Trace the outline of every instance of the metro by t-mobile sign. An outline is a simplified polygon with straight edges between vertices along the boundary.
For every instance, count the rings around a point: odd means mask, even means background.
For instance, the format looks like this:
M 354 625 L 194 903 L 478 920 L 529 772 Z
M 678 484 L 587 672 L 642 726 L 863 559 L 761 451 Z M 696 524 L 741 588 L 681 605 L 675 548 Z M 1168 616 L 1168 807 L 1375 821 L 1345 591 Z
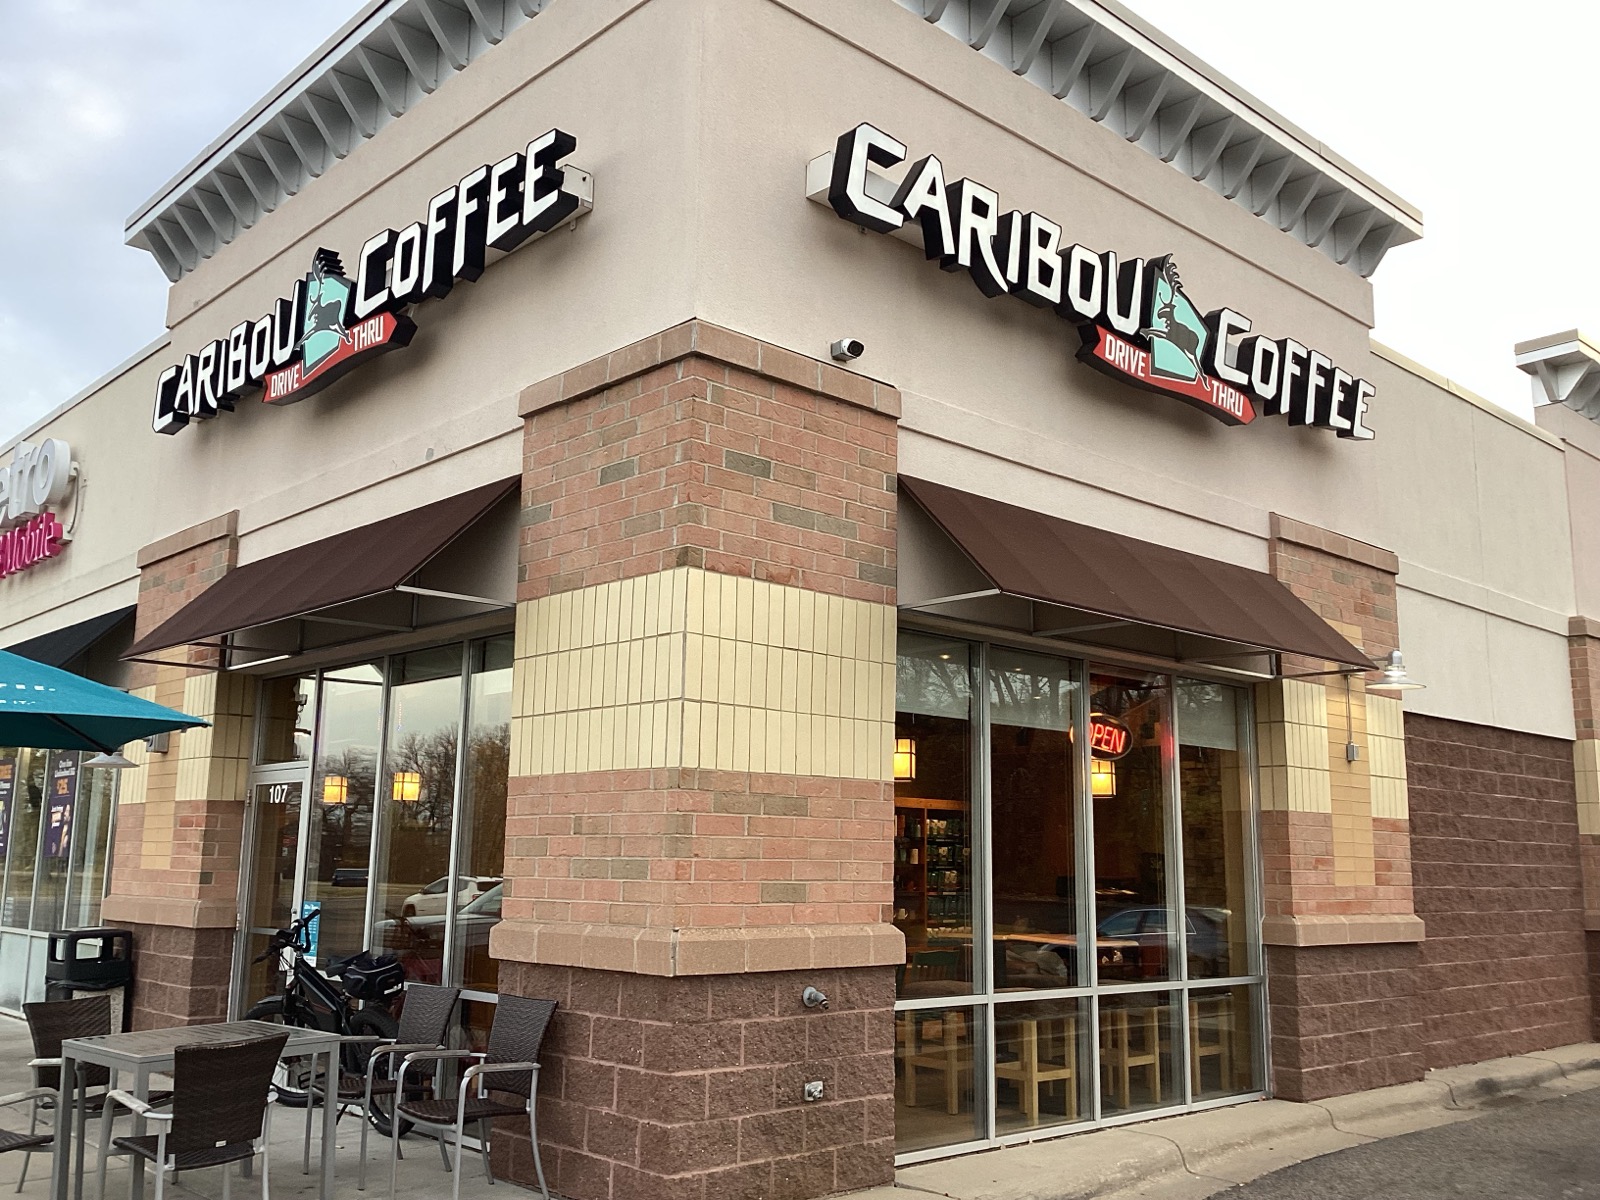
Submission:
M 416 327 L 404 310 L 429 298 L 444 298 L 458 280 L 474 281 L 482 275 L 490 252 L 504 254 L 588 212 L 592 206 L 592 181 L 587 173 L 561 163 L 576 149 L 576 139 L 553 129 L 529 143 L 525 150 L 474 170 L 428 201 L 425 217 L 401 229 L 386 229 L 370 237 L 358 252 L 354 279 L 348 278 L 339 255 L 323 248 L 316 252 L 310 273 L 258 320 L 241 322 L 228 333 L 163 371 L 157 383 L 153 429 L 173 435 L 194 419 L 205 420 L 234 409 L 237 398 L 258 386 L 266 403 L 283 406 L 309 397 L 366 360 L 410 343 Z
M 906 145 L 868 123 L 839 137 L 825 184 L 827 202 L 845 220 L 880 233 L 895 234 L 912 225 L 919 227 L 926 256 L 948 271 L 967 271 L 985 296 L 1013 295 L 1035 306 L 1050 309 L 1079 328 L 1083 344 L 1077 356 L 1087 364 L 1122 381 L 1183 400 L 1229 425 L 1250 424 L 1259 415 L 1284 415 L 1291 425 L 1323 427 L 1349 439 L 1372 440 L 1365 419 L 1375 388 L 1332 362 L 1330 357 L 1291 338 L 1272 339 L 1252 333 L 1252 319 L 1228 307 L 1202 314 L 1187 298 L 1173 256 L 1127 259 L 1066 242 L 1062 227 L 1036 212 L 1003 211 L 998 192 L 968 178 L 947 181 L 941 161 L 931 154 L 912 163 L 897 186 L 873 175 L 872 168 L 895 168 L 909 157 Z M 820 197 L 808 178 L 808 193 Z
M 38 444 L 18 443 L 10 464 L 0 469 L 0 578 L 5 578 L 59 555 L 67 541 L 66 533 L 51 506 L 59 507 L 68 495 L 74 478 L 71 446 L 61 439 L 48 439 Z

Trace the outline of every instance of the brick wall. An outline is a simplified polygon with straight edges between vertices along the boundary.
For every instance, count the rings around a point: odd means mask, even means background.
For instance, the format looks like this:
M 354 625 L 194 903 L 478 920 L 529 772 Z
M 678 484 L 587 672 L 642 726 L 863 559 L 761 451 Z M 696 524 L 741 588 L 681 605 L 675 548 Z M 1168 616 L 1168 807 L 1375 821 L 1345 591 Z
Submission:
M 551 1190 L 565 1197 L 609 1196 L 617 1200 L 800 1200 L 891 1182 L 893 1145 L 893 970 L 887 968 L 668 979 L 625 973 L 506 963 L 501 972 L 501 991 L 556 999 L 561 1003 L 544 1047 L 539 1114 L 545 1169 Z M 492 1147 L 502 1169 L 521 1181 L 534 1178 L 526 1140 L 509 1123 Z M 809 983 L 829 995 L 828 1010 L 806 1010 L 799 993 Z M 815 1080 L 824 1083 L 824 1100 L 804 1103 L 802 1084 Z
M 135 693 L 207 720 L 211 726 L 170 734 L 165 752 L 150 752 L 141 741 L 124 748 L 137 767 L 123 772 L 119 785 L 118 818 L 109 892 L 102 909 L 106 922 L 130 926 L 135 934 L 134 1027 L 149 1028 L 220 1020 L 226 1014 L 253 714 L 254 680 L 214 673 L 214 651 L 178 649 L 163 655 L 168 664 L 134 663 Z M 141 572 L 135 637 L 151 632 L 233 567 L 237 560 L 236 511 L 183 530 L 144 548 L 137 557 Z
M 1419 949 L 1415 943 L 1309 947 L 1267 946 L 1273 1087 L 1276 1097 L 1301 1102 L 1419 1080 L 1425 1069 L 1422 1017 L 1417 996 Z
M 894 538 L 897 392 L 850 373 L 696 320 L 527 389 L 520 400 L 525 424 L 521 600 L 688 565 L 878 603 L 892 603 L 895 577 Z
M 779 942 L 807 941 L 817 926 L 865 926 L 891 920 L 892 874 L 880 848 L 892 832 L 892 783 L 824 777 L 665 769 L 656 771 L 594 772 L 517 778 L 508 799 L 506 873 L 512 881 L 504 916 L 541 925 L 604 925 L 661 930 L 781 929 L 772 952 L 789 953 Z M 686 952 L 706 956 L 705 968 L 727 953 L 743 953 L 742 943 L 702 940 L 690 952 L 679 940 L 679 968 Z
M 1400 565 L 1393 553 L 1346 536 L 1273 513 L 1270 519 L 1269 564 L 1270 573 L 1333 625 L 1360 631 L 1356 644 L 1375 660 L 1383 658 L 1400 645 L 1394 582 Z M 1286 674 L 1322 669 L 1323 663 L 1301 660 L 1286 660 Z
M 490 936 L 504 990 L 561 999 L 541 1091 L 541 1136 L 553 1189 L 576 1200 L 802 1199 L 889 1181 L 893 1173 L 893 972 L 905 953 L 891 919 L 897 393 L 883 384 L 695 320 L 525 390 L 525 438 L 505 917 Z M 497 1151 L 519 1182 L 533 1179 L 527 1148 L 510 1127 Z M 799 1002 L 807 984 L 830 993 L 831 1008 L 808 1013 Z M 826 1100 L 803 1104 L 801 1084 L 822 1080 Z
M 1409 714 L 1406 720 L 1412 818 L 1413 870 L 1417 911 L 1427 924 L 1419 982 L 1424 1014 L 1423 1049 L 1431 1069 L 1589 1040 L 1591 1026 L 1588 952 L 1585 940 L 1571 744 L 1562 740 Z
M 1419 1079 L 1423 1070 L 1415 973 L 1424 927 L 1414 910 L 1404 722 L 1400 701 L 1366 690 L 1375 674 L 1341 678 L 1324 674 L 1333 664 L 1284 656 L 1284 679 L 1257 686 L 1264 922 L 1272 1019 L 1274 1091 L 1285 1098 L 1304 1100 Z M 1394 584 L 1399 560 L 1387 550 L 1273 513 L 1269 557 L 1273 575 L 1366 654 L 1380 659 L 1399 644 Z
M 232 929 L 211 928 L 193 929 L 171 926 L 130 923 L 136 948 L 135 970 L 132 1000 L 132 1028 L 137 1030 L 219 1022 L 227 1019 L 233 935 Z

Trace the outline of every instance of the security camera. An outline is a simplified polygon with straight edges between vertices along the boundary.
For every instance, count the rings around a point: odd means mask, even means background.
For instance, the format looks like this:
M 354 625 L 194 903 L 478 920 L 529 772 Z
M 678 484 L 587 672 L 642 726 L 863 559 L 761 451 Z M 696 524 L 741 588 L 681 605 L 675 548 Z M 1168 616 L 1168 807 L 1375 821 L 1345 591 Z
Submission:
M 832 342 L 830 349 L 831 356 L 835 361 L 846 362 L 861 357 L 865 351 L 865 346 L 862 341 L 852 338 L 844 338 Z

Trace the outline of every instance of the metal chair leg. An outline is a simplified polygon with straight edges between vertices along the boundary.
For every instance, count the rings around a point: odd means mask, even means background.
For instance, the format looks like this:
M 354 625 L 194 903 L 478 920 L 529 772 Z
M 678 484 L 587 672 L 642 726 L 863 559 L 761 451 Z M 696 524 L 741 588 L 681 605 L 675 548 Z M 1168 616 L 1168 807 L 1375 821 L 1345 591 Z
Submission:
M 222 1200 L 231 1200 L 231 1176 L 233 1165 L 232 1163 L 222 1165 Z
M 100 1125 L 99 1156 L 97 1171 L 97 1181 L 96 1200 L 105 1200 L 105 1189 L 107 1174 L 107 1161 L 111 1145 L 113 1111 L 114 1105 L 108 1098 L 103 1105 Z M 131 1188 L 131 1170 L 130 1172 L 130 1190 Z
M 361 1112 L 361 1127 L 357 1191 L 365 1191 L 365 1171 L 367 1156 L 368 1132 L 372 1119 L 372 1067 L 369 1063 L 366 1071 L 363 1104 Z M 391 1125 L 391 1137 L 394 1133 L 394 1129 Z
M 261 1200 L 270 1200 L 269 1185 L 270 1155 L 270 1132 L 273 1103 L 268 1103 L 263 1120 L 263 1128 L 260 1151 L 262 1160 L 261 1173 Z
M 391 1177 L 390 1200 L 394 1200 L 397 1186 L 398 1150 L 399 1141 L 398 1137 L 391 1136 L 389 1142 L 391 1149 Z M 396 1106 L 398 1110 L 398 1101 Z
M 463 1146 L 465 1122 L 458 1119 L 454 1127 L 455 1149 L 454 1175 L 452 1193 L 452 1200 L 460 1200 L 461 1172 L 461 1161 Z
M 494 1185 L 496 1181 L 494 1176 L 490 1159 L 489 1134 L 488 1123 L 485 1119 L 478 1122 L 480 1149 L 485 1169 L 487 1181 L 490 1185 Z
M 529 1102 L 530 1141 L 539 1187 L 543 1200 L 551 1200 L 543 1169 L 536 1123 L 536 1094 Z
M 444 1168 L 447 1172 L 452 1171 L 451 1163 L 443 1134 L 444 1130 L 440 1128 L 438 1138 L 438 1146 Z
M 34 1151 L 30 1149 L 23 1152 L 23 1163 L 15 1191 L 19 1194 L 23 1189 L 27 1173 Z M 30 1120 L 29 1137 L 36 1136 L 39 1116 L 39 1103 L 36 1099 L 30 1105 Z

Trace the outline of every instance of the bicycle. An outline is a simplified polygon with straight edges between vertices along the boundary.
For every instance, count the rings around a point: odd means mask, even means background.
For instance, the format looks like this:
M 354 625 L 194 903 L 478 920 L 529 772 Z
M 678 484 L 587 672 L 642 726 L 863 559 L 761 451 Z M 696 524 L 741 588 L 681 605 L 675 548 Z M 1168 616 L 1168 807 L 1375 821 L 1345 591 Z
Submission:
M 398 1022 L 391 1008 L 404 991 L 405 971 L 394 958 L 375 959 L 366 952 L 335 961 L 323 972 L 310 961 L 311 927 L 321 914 L 314 911 L 273 933 L 267 949 L 253 960 L 258 964 L 276 956 L 284 985 L 282 994 L 261 998 L 244 1015 L 244 1019 L 392 1041 L 398 1034 Z M 314 1061 L 287 1059 L 280 1063 L 273 1083 L 281 1104 L 301 1108 L 310 1103 Z M 341 1069 L 349 1075 L 365 1075 L 371 1044 L 351 1043 L 341 1049 Z M 379 1104 L 376 1099 L 368 1119 L 382 1136 L 391 1136 L 391 1099 Z M 402 1137 L 410 1122 L 401 1122 Z

